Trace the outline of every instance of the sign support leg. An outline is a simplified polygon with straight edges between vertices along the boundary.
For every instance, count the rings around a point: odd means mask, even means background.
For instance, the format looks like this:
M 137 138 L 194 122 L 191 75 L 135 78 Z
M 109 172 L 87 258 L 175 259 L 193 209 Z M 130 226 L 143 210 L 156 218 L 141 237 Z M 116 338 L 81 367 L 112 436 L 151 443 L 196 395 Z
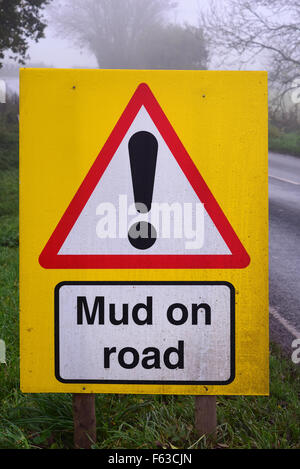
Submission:
M 195 396 L 195 427 L 197 432 L 199 436 L 206 435 L 210 435 L 215 436 L 216 434 L 217 421 L 216 408 L 216 396 L 204 396 Z
M 96 425 L 95 402 L 95 394 L 73 394 L 73 410 L 74 432 L 74 447 L 77 449 L 90 449 L 93 443 L 96 442 Z

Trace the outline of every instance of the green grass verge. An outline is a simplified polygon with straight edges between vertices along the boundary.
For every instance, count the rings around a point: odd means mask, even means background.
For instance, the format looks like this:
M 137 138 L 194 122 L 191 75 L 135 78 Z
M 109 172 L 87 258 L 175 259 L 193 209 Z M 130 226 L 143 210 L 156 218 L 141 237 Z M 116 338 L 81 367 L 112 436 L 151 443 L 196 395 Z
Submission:
M 217 402 L 218 422 L 217 442 L 204 437 L 199 439 L 194 430 L 194 397 L 188 396 L 98 395 L 96 399 L 97 423 L 98 438 L 94 448 L 159 448 L 300 448 L 300 406 L 299 402 L 300 374 L 299 369 L 289 360 L 282 356 L 279 349 L 273 345 L 270 356 L 271 384 L 271 397 L 220 397 Z M 0 364 L 0 449 L 43 448 L 71 448 L 73 435 L 72 408 L 72 397 L 67 394 L 22 394 L 19 388 L 18 290 L 18 176 L 12 157 L 10 166 L 2 171 L 0 177 L 0 336 L 5 342 L 7 350 L 7 364 Z
M 15 168 L 3 171 L 0 171 L 0 246 L 14 247 L 18 246 L 19 239 L 18 224 L 18 191 L 19 187 L 18 172 Z
M 280 153 L 293 155 L 296 156 L 300 156 L 300 132 L 284 132 L 275 127 L 271 125 L 269 127 L 269 150 Z
M 0 120 L 0 171 L 6 170 L 12 167 L 18 168 L 18 134 L 17 130 L 13 127 L 8 130 L 4 129 Z

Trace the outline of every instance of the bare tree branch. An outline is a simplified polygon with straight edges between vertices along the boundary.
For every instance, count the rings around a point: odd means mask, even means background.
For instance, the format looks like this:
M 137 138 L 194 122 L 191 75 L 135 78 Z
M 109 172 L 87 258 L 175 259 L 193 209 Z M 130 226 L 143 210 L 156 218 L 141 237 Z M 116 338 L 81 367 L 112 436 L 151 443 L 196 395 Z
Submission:
M 209 11 L 201 15 L 201 21 L 205 28 L 205 32 L 211 45 L 220 57 L 236 57 L 240 64 L 245 65 L 255 57 L 261 56 L 266 63 L 266 67 L 269 71 L 269 78 L 274 84 L 279 93 L 279 99 L 293 87 L 294 79 L 300 76 L 300 0 L 231 0 L 219 1 L 212 0 Z

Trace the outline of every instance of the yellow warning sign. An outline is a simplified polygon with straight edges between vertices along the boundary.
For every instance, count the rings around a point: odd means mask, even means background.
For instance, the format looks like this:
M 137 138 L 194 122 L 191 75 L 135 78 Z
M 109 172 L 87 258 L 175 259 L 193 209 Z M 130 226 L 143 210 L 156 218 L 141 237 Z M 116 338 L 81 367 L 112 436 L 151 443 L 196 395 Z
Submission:
M 268 394 L 268 287 L 267 138 L 267 77 L 265 72 L 147 71 L 25 69 L 21 71 L 20 110 L 21 139 L 20 188 L 21 372 L 21 387 L 24 392 L 58 392 L 206 394 Z

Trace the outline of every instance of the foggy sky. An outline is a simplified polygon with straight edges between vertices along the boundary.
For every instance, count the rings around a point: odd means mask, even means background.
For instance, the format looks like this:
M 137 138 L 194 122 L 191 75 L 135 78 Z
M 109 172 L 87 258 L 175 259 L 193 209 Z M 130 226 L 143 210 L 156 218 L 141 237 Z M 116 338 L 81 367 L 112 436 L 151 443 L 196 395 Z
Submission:
M 59 68 L 71 68 L 75 66 L 85 68 L 99 68 L 95 56 L 86 48 L 81 50 L 73 45 L 71 39 L 69 40 L 58 38 L 50 19 L 49 25 L 45 30 L 45 38 L 36 43 L 32 41 L 28 51 L 30 58 L 27 64 L 42 64 L 45 66 L 51 66 Z M 207 8 L 211 0 L 177 0 L 178 6 L 176 11 L 172 12 L 171 21 L 179 23 L 186 23 L 198 25 L 199 12 Z M 228 54 L 225 63 L 217 57 L 212 57 L 209 69 L 237 69 L 239 66 L 238 61 L 234 55 Z M 249 62 L 241 68 L 251 70 L 266 68 L 263 58 L 257 57 L 253 62 Z M 226 0 L 217 0 L 221 3 L 226 4 Z M 44 14 L 47 18 L 47 7 Z M 5 62 L 9 62 L 6 58 Z
M 55 67 L 64 67 L 66 68 L 74 66 L 89 67 L 98 67 L 96 59 L 87 49 L 79 50 L 71 45 L 71 41 L 56 38 L 58 36 L 50 25 L 45 31 L 45 38 L 36 43 L 32 43 L 32 44 L 28 51 L 32 63 L 42 62 L 48 65 L 52 65 Z M 197 22 L 198 2 L 205 5 L 209 0 L 177 0 L 178 4 L 178 8 L 173 19 L 177 22 L 187 22 L 191 24 L 196 24 Z

